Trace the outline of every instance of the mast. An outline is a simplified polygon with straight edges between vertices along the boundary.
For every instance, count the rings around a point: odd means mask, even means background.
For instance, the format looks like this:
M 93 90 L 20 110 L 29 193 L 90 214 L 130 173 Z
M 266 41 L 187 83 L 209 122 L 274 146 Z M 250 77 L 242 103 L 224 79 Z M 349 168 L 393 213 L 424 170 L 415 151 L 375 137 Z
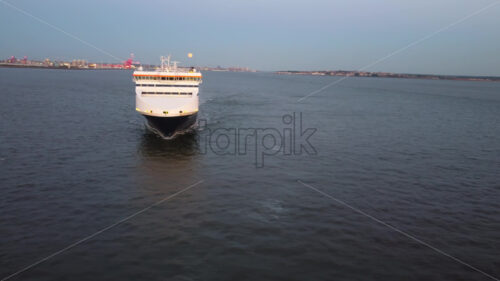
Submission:
M 161 56 L 161 71 L 169 71 L 170 69 L 170 59 L 171 55 L 166 56 L 168 57 Z

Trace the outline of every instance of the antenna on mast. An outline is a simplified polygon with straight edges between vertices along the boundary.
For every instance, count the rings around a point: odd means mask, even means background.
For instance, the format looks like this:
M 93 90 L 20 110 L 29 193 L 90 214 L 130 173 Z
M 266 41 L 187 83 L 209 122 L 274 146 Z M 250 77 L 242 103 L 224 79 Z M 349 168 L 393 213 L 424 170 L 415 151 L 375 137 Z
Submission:
M 177 69 L 177 64 L 180 62 L 178 61 L 173 61 L 173 68 L 175 72 Z
M 170 59 L 171 55 L 166 56 L 168 57 L 161 56 L 161 71 L 169 71 L 170 69 Z

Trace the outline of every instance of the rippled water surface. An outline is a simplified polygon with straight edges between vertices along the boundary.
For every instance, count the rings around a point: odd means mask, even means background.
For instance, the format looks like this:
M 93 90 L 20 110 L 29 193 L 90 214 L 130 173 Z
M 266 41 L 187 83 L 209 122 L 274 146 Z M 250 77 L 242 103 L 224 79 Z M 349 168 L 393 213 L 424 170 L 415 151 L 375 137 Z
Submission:
M 500 83 L 362 78 L 350 78 L 300 102 L 299 98 L 337 79 L 333 77 L 283 76 L 267 73 L 239 73 L 205 72 L 200 94 L 200 117 L 206 124 L 203 129 L 166 141 L 147 131 L 142 117 L 135 112 L 134 86 L 128 71 L 83 71 L 0 69 L 0 280 L 84 238 L 88 239 L 15 276 L 10 280 L 491 280 L 485 275 L 449 257 L 454 257 L 496 278 L 500 278 Z M 317 153 L 284 153 L 286 145 L 266 148 L 250 141 L 243 153 L 231 153 L 236 145 L 233 135 L 216 141 L 213 134 L 238 128 L 274 128 L 281 132 L 291 126 L 284 123 L 282 116 L 295 114 L 296 122 L 302 113 L 303 128 L 317 128 L 310 141 Z M 197 185 L 165 201 L 159 201 L 196 183 Z M 258 156 L 263 150 L 268 153 L 261 164 Z M 138 214 L 117 225 L 131 214 Z

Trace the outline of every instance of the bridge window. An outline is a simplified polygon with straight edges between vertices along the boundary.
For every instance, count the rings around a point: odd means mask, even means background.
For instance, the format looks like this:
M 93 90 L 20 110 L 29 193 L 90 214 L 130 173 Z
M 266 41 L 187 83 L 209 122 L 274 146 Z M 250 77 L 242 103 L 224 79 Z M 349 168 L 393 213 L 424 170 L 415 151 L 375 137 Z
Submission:
M 179 95 L 190 96 L 193 94 L 190 92 L 142 92 L 142 95 Z

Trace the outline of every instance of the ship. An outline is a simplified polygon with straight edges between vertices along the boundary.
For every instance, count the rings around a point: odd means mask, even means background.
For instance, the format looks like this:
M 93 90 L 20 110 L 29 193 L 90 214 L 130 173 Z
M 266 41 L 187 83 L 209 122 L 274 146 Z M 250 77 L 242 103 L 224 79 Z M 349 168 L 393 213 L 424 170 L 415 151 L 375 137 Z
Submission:
M 199 104 L 199 86 L 202 82 L 202 74 L 193 67 L 187 68 L 182 68 L 177 66 L 177 62 L 170 62 L 170 56 L 166 57 L 161 56 L 161 66 L 151 70 L 145 70 L 140 66 L 133 74 L 133 81 L 135 82 L 136 100 L 136 111 L 143 115 L 146 119 L 148 128 L 166 138 L 172 138 L 178 134 L 189 131 L 196 123 Z

